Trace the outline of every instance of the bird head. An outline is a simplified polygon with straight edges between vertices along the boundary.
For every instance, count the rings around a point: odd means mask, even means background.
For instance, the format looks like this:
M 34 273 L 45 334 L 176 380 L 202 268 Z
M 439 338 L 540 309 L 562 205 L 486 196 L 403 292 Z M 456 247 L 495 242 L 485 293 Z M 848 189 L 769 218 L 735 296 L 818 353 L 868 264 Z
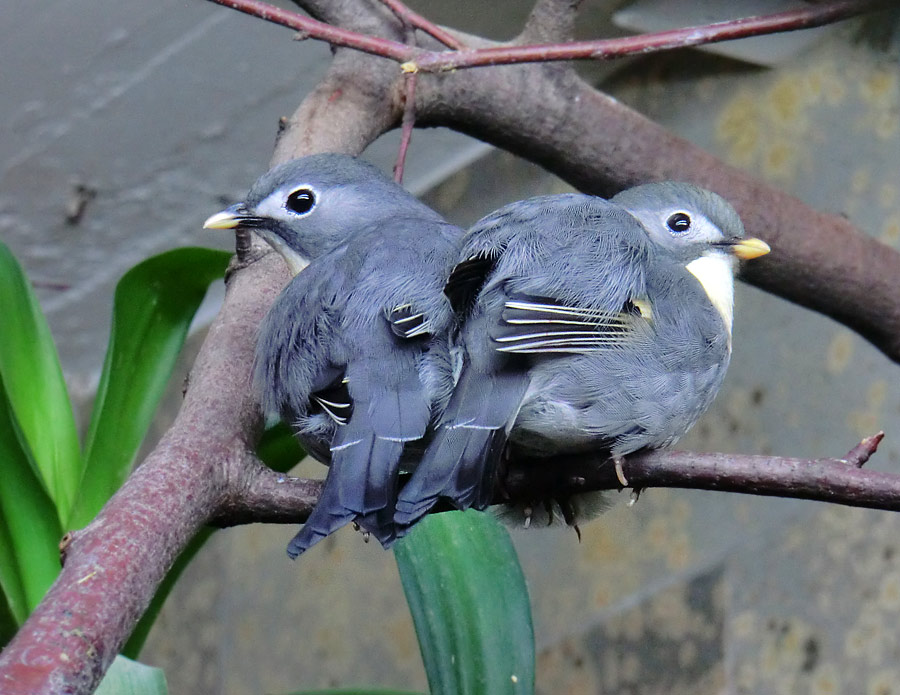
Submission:
M 642 224 L 651 240 L 664 247 L 686 263 L 711 254 L 724 254 L 741 259 L 748 260 L 764 255 L 770 251 L 770 247 L 760 239 L 745 237 L 743 224 L 733 207 L 721 196 L 691 184 L 676 182 L 647 183 L 624 191 L 612 198 L 613 202 L 623 207 Z
M 289 161 L 270 170 L 255 182 L 244 200 L 208 218 L 203 226 L 208 229 L 246 229 L 254 231 L 282 255 L 295 274 L 315 258 L 342 244 L 356 232 L 368 225 L 386 225 L 407 206 L 414 208 L 419 217 L 428 209 L 373 165 L 349 156 L 330 153 L 312 155 Z
M 733 207 L 721 196 L 691 184 L 676 182 L 661 182 L 641 185 L 624 191 L 612 198 L 613 202 L 624 208 L 639 221 L 650 239 L 676 257 L 701 284 L 712 304 L 717 308 L 730 333 L 733 314 L 733 276 L 736 259 L 749 260 L 767 254 L 771 248 L 761 239 L 745 237 L 743 224 Z

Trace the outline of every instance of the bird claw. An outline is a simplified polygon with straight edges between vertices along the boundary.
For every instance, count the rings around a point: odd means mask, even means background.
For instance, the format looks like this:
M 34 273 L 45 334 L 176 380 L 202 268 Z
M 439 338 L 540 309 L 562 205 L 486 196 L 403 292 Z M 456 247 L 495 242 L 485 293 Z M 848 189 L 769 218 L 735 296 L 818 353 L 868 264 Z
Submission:
M 628 481 L 624 474 L 622 465 L 624 462 L 624 458 L 620 457 L 614 457 L 613 460 L 617 479 L 622 488 L 630 487 Z
M 638 488 L 633 489 L 630 496 L 629 500 L 627 504 L 628 507 L 632 507 L 636 504 L 642 493 L 644 488 Z

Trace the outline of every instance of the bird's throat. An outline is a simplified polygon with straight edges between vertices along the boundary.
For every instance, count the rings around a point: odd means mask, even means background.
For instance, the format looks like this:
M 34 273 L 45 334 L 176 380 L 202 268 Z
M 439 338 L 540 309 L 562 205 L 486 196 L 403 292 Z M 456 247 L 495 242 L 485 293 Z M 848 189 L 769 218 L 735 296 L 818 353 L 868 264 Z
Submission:
M 691 262 L 686 265 L 687 270 L 696 277 L 701 284 L 714 307 L 718 310 L 726 326 L 730 338 L 732 330 L 733 318 L 733 291 L 734 262 L 733 258 L 721 252 L 710 252 Z

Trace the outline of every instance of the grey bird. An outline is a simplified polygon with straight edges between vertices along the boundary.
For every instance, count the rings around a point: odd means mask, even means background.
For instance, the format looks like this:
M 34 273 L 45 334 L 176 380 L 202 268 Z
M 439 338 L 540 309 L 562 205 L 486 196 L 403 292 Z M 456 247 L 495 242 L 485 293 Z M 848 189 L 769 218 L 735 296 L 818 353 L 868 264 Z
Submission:
M 401 528 L 415 522 L 441 497 L 459 508 L 484 508 L 491 502 L 498 462 L 508 446 L 517 455 L 540 458 L 589 450 L 608 452 L 624 485 L 621 463 L 630 452 L 667 447 L 683 435 L 709 406 L 721 384 L 731 356 L 734 269 L 737 258 L 752 259 L 770 251 L 764 241 L 744 237 L 743 224 L 730 204 L 718 195 L 688 184 L 668 182 L 640 185 L 609 200 L 578 194 L 537 197 L 505 206 L 474 224 L 465 238 L 460 259 L 444 289 L 463 322 L 457 340 L 466 348 L 462 373 L 430 447 L 398 498 L 395 520 Z
M 370 164 L 345 155 L 325 154 L 303 157 L 274 168 L 255 183 L 244 200 L 209 218 L 203 227 L 217 229 L 252 229 L 282 255 L 296 275 L 273 304 L 259 330 L 253 378 L 265 413 L 291 425 L 310 455 L 330 465 L 318 504 L 287 550 L 293 558 L 348 522 L 354 521 L 388 547 L 394 540 L 393 518 L 400 469 L 410 447 L 425 437 L 434 418 L 448 402 L 454 379 L 448 337 L 455 318 L 442 288 L 458 256 L 462 230 L 450 224 Z

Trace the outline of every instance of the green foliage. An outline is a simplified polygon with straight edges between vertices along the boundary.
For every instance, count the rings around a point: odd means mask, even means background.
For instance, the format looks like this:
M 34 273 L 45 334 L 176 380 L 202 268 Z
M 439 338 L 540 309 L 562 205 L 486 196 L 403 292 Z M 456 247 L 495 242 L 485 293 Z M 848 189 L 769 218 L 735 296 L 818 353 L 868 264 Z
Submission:
M 210 283 L 224 273 L 228 254 L 204 249 L 178 249 L 146 260 L 127 272 L 116 288 L 110 340 L 83 454 L 79 447 L 71 407 L 50 333 L 28 280 L 7 248 L 0 242 L 0 303 L 4 308 L 5 325 L 0 334 L 0 568 L 0 644 L 5 643 L 40 600 L 59 571 L 58 543 L 64 529 L 86 525 L 127 477 L 181 349 L 191 321 Z M 434 515 L 422 521 L 410 535 L 397 544 L 396 557 L 418 635 L 432 694 L 499 693 L 533 693 L 534 646 L 528 595 L 516 556 L 505 530 L 488 515 L 472 512 Z M 164 695 L 167 691 L 163 673 L 119 656 L 96 692 Z M 185 548 L 123 651 L 134 657 L 140 650 L 163 601 L 182 570 L 214 531 L 207 528 Z M 280 424 L 263 434 L 258 455 L 275 470 L 288 471 L 304 454 L 287 427 Z M 415 695 L 392 690 L 346 687 L 342 690 L 304 691 L 302 695 Z
M 425 694 L 408 691 L 401 691 L 390 689 L 353 688 L 345 689 L 308 690 L 300 691 L 294 691 L 286 695 L 423 695 Z
M 176 362 L 192 319 L 210 284 L 223 276 L 229 255 L 224 252 L 201 248 L 180 248 L 147 259 L 127 272 L 116 287 L 109 344 L 84 447 L 85 483 L 81 486 L 70 524 L 79 527 L 89 522 L 127 477 Z
M 5 610 L 0 610 L 0 635 L 8 637 L 35 607 L 60 570 L 58 544 L 64 529 L 83 526 L 91 519 L 127 476 L 182 346 L 189 325 L 211 281 L 223 275 L 229 254 L 206 249 L 177 249 L 146 260 L 128 272 L 117 285 L 111 336 L 84 454 L 80 451 L 73 417 L 56 350 L 30 283 L 7 247 L 0 242 L 0 303 L 4 308 L 4 325 L 0 335 L 0 485 L 0 583 Z
M 491 515 L 473 511 L 430 515 L 421 521 L 408 536 L 397 543 L 395 553 L 402 582 L 415 625 L 432 695 L 529 694 L 534 692 L 535 647 L 528 593 L 518 559 L 507 532 Z
M 161 669 L 144 665 L 118 655 L 95 691 L 95 695 L 168 695 L 168 689 L 164 673 Z
M 0 373 L 13 425 L 21 448 L 34 469 L 35 476 L 57 509 L 60 523 L 66 522 L 78 488 L 82 471 L 78 440 L 71 406 L 54 345 L 48 326 L 27 278 L 7 247 L 0 242 L 0 295 L 3 312 L 3 329 L 0 333 Z

